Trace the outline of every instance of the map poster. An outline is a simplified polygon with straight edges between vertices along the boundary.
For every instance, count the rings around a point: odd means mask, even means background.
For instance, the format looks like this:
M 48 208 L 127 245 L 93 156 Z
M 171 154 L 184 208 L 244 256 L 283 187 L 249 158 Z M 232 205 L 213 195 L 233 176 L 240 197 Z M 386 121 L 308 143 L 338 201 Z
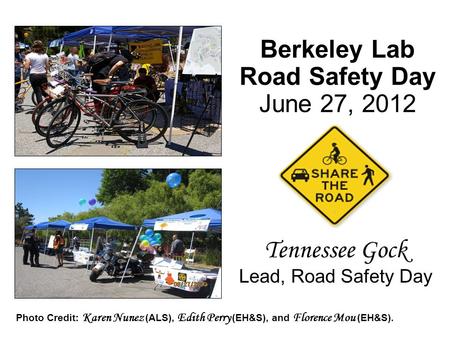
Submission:
M 182 74 L 199 75 L 221 75 L 221 27 L 208 27 L 204 28 L 194 29 L 184 69 Z

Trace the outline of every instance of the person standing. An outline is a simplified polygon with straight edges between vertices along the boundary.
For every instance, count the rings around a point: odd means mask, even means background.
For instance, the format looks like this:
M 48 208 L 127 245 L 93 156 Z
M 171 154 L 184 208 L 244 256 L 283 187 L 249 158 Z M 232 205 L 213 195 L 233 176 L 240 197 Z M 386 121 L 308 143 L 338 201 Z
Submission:
M 70 49 L 70 53 L 67 58 L 67 69 L 70 74 L 74 77 L 78 76 L 79 71 L 79 67 L 80 61 L 78 54 L 78 49 L 77 47 L 73 47 Z
M 174 234 L 172 238 L 172 240 L 170 254 L 171 257 L 183 257 L 185 248 L 184 249 L 184 244 L 181 239 L 178 238 L 177 234 Z
M 23 63 L 24 59 L 20 51 L 20 46 L 19 42 L 16 42 L 15 45 L 15 100 L 17 101 L 18 95 L 20 91 L 21 85 L 20 81 L 22 80 L 22 71 Z M 16 101 L 16 111 L 18 108 L 18 106 Z
M 33 236 L 34 238 L 35 229 L 34 229 L 30 231 L 26 233 L 25 233 L 22 244 L 23 246 L 23 264 L 25 265 L 29 265 L 28 260 L 29 255 L 32 241 Z
M 61 231 L 57 231 L 53 242 L 53 247 L 55 251 L 57 257 L 58 265 L 57 267 L 62 267 L 63 265 L 64 256 L 63 255 L 63 250 L 65 246 L 65 241 Z
M 36 236 L 34 228 L 33 230 L 33 236 L 31 237 L 30 250 L 30 259 L 31 267 L 38 267 L 40 266 L 39 261 L 39 240 Z
M 32 86 L 33 90 L 36 94 L 37 103 L 39 103 L 43 100 L 42 96 L 48 96 L 43 90 L 43 86 L 47 85 L 47 74 L 49 67 L 49 60 L 48 56 L 44 52 L 44 46 L 41 40 L 35 40 L 32 45 L 32 52 L 26 55 L 24 65 L 25 70 L 30 70 L 30 82 Z
M 75 236 L 74 236 L 72 240 L 74 250 L 78 251 L 80 248 L 80 241 L 79 237 Z

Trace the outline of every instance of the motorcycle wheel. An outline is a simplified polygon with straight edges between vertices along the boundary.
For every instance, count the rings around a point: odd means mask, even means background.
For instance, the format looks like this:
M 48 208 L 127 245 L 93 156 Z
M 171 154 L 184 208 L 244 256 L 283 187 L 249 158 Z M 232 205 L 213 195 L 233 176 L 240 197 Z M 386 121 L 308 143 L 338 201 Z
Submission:
M 98 277 L 100 276 L 102 272 L 101 271 L 93 270 L 92 269 L 90 276 L 90 278 L 89 276 L 91 282 L 96 282 Z

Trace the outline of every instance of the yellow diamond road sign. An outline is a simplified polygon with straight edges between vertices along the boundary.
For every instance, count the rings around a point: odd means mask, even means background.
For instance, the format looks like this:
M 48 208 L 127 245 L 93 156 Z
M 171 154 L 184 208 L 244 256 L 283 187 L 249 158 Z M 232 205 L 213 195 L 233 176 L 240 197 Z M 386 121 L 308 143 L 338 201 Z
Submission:
M 317 141 L 281 173 L 282 178 L 333 224 L 337 224 L 341 220 L 372 192 L 380 186 L 388 177 L 388 173 L 337 127 L 332 127 Z

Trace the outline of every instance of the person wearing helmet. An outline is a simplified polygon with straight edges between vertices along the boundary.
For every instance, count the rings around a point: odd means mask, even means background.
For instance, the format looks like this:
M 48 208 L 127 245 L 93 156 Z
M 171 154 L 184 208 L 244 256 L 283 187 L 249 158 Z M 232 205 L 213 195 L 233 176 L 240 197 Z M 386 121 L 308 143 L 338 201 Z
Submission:
M 340 152 L 339 148 L 338 148 L 336 143 L 332 143 L 333 150 L 331 151 L 330 156 L 334 158 L 333 159 L 335 163 L 338 163 L 338 158 L 340 154 Z

